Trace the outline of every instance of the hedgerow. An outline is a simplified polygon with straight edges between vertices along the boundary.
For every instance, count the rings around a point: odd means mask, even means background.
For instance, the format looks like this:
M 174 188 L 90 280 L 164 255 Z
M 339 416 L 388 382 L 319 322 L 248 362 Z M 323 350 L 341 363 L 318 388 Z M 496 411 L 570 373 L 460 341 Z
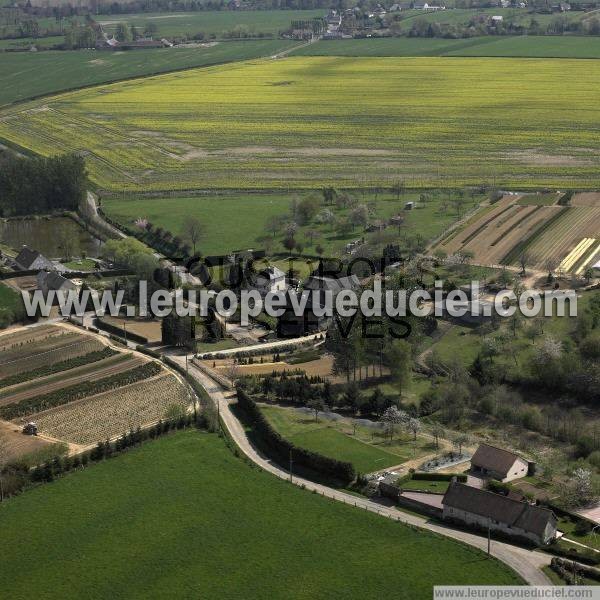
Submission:
M 356 473 L 352 464 L 327 457 L 315 452 L 296 446 L 291 442 L 281 436 L 271 425 L 262 413 L 252 398 L 242 390 L 238 390 L 238 403 L 250 421 L 254 430 L 258 437 L 260 442 L 276 461 L 283 465 L 288 465 L 291 453 L 293 464 L 310 470 L 328 478 L 332 478 L 346 484 L 352 482 L 356 477 Z

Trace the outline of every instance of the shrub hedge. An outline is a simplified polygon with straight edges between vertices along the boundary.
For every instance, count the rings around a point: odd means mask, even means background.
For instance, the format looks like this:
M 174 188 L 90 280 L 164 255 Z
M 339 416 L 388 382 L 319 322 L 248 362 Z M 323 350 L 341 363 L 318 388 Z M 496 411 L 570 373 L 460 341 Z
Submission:
M 262 413 L 252 398 L 242 390 L 238 389 L 238 403 L 240 407 L 251 421 L 254 430 L 263 444 L 276 461 L 283 465 L 287 465 L 291 454 L 294 464 L 311 470 L 328 478 L 332 478 L 346 484 L 351 482 L 357 477 L 352 463 L 336 460 L 297 446 L 281 436 L 271 425 Z
M 451 481 L 455 477 L 457 481 L 462 483 L 466 483 L 467 479 L 467 475 L 463 473 L 458 474 L 448 473 L 444 473 L 416 472 L 412 474 L 412 480 L 435 481 Z

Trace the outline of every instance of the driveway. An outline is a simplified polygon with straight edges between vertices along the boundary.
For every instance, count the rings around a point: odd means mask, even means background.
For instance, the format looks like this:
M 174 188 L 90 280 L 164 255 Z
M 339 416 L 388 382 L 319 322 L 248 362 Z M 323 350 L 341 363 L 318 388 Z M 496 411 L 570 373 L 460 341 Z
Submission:
M 403 491 L 402 496 L 420 503 L 429 506 L 442 510 L 443 508 L 442 502 L 443 494 L 430 494 L 422 492 Z

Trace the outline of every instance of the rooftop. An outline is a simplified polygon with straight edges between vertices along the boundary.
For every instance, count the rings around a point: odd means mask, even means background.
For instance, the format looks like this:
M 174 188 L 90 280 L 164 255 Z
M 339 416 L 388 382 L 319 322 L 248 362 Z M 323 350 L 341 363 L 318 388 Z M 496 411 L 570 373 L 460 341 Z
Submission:
M 553 513 L 548 509 L 536 506 L 488 491 L 453 482 L 449 487 L 442 501 L 442 505 L 492 519 L 494 521 L 516 527 L 543 537 L 547 523 L 556 519 Z

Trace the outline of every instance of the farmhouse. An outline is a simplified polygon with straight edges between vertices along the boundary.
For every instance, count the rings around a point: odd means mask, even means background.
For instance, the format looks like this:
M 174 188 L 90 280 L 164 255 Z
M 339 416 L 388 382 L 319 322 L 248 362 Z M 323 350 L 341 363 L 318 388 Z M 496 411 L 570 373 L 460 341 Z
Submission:
M 503 482 L 507 482 L 527 475 L 530 469 L 530 463 L 513 452 L 486 444 L 481 443 L 471 460 L 471 465 L 472 471 Z
M 275 266 L 270 266 L 258 273 L 256 278 L 255 287 L 263 296 L 271 292 L 273 293 L 286 290 L 287 286 L 284 272 Z
M 596 276 L 600 276 L 600 259 L 598 262 L 594 264 L 592 268 Z
M 37 286 L 42 292 L 47 293 L 52 290 L 57 291 L 61 290 L 67 292 L 71 290 L 77 290 L 78 286 L 70 280 L 55 272 L 40 271 L 37 276 Z
M 302 315 L 295 315 L 294 307 L 289 296 L 287 305 L 284 314 L 278 319 L 278 335 L 285 337 L 298 336 L 326 329 L 332 319 L 323 314 L 323 310 L 326 306 L 327 296 L 331 296 L 333 305 L 335 305 L 335 298 L 343 289 L 356 290 L 360 289 L 360 281 L 356 275 L 337 278 L 313 275 L 306 280 L 303 293 L 307 294 L 306 304 Z
M 55 268 L 53 263 L 39 252 L 35 250 L 32 250 L 25 246 L 24 246 L 15 259 L 15 262 L 18 268 L 25 271 L 32 270 L 54 270 Z
M 556 538 L 557 532 L 557 519 L 551 510 L 523 502 L 495 493 L 452 481 L 442 500 L 444 520 L 483 529 L 499 532 L 515 538 L 531 541 L 539 545 L 546 545 Z

